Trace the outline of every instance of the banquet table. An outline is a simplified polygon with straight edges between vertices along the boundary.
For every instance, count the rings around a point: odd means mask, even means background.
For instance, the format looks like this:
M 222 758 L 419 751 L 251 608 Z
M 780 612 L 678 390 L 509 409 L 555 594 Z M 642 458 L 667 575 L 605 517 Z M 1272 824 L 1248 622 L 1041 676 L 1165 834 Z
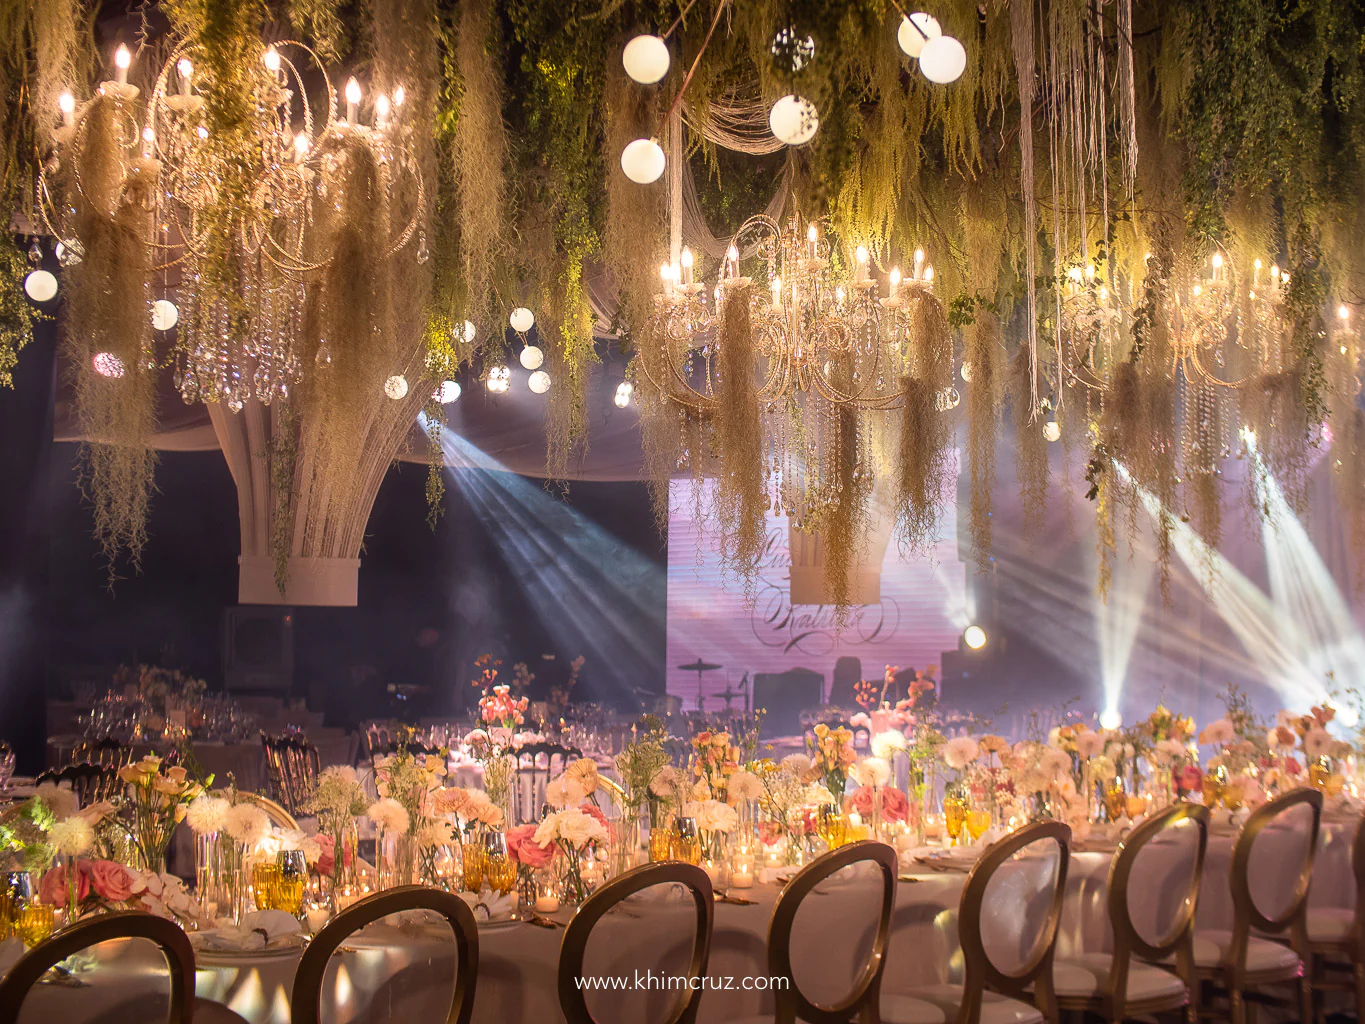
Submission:
M 400 925 L 382 922 L 348 941 L 334 961 L 324 992 L 324 1017 L 335 1022 L 433 1019 L 448 1002 L 455 951 L 446 925 L 408 921 Z M 687 904 L 655 898 L 629 902 L 603 920 L 588 947 L 585 976 L 627 979 L 625 990 L 595 992 L 587 1001 L 600 1020 L 656 1019 L 673 994 L 660 987 L 639 988 L 637 970 L 663 974 L 683 973 L 692 940 Z M 816 1000 L 835 1000 L 845 992 L 870 948 L 877 896 L 872 878 L 831 879 L 811 896 L 797 916 L 793 942 L 794 973 L 799 986 Z M 556 973 L 562 930 L 509 922 L 482 926 L 474 1020 L 481 1023 L 559 1021 Z M 967 876 L 963 870 L 930 870 L 903 875 L 898 887 L 883 992 L 895 993 L 960 977 L 956 911 Z M 754 905 L 717 904 L 708 976 L 727 988 L 706 990 L 701 1002 L 701 1020 L 723 1021 L 772 1009 L 772 995 L 760 987 L 766 978 L 766 931 L 779 888 L 772 883 L 741 891 Z M 154 996 L 164 1001 L 164 969 L 151 949 L 131 950 L 98 951 L 99 969 L 81 975 L 82 987 L 42 986 L 24 1005 L 21 1022 L 39 1024 L 55 1018 L 71 1024 L 102 1024 L 129 1019 L 123 1011 Z M 288 1024 L 288 1000 L 299 954 L 295 952 L 201 956 L 196 986 L 200 997 L 224 1004 L 252 1024 Z M 1111 852 L 1077 850 L 1072 853 L 1057 955 L 1108 949 L 1110 942 L 1105 900 Z M 1310 899 L 1312 906 L 1354 907 L 1355 894 L 1349 856 L 1355 821 L 1324 822 Z M 1197 920 L 1200 927 L 1228 928 L 1233 907 L 1227 889 L 1233 835 L 1222 831 L 1210 837 Z M 1286 866 L 1287 877 L 1262 879 L 1263 886 L 1284 886 L 1295 869 Z

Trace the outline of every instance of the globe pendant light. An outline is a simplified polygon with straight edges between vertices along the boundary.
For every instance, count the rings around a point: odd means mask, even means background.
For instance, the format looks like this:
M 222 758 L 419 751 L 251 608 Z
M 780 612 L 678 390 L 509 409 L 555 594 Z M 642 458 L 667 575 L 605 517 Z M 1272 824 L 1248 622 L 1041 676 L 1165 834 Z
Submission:
M 519 357 L 520 362 L 524 369 L 535 371 L 540 368 L 544 360 L 543 350 L 539 347 L 535 345 L 527 345 L 523 349 Z
M 956 39 L 950 36 L 941 36 L 928 40 L 924 45 L 919 58 L 920 69 L 927 79 L 937 84 L 948 84 L 957 80 L 965 70 L 966 62 L 966 51 L 962 44 Z
M 666 43 L 658 36 L 643 34 L 633 38 L 626 44 L 622 55 L 623 65 L 628 76 L 637 83 L 648 85 L 656 83 L 664 78 L 670 68 L 670 56 Z
M 919 58 L 927 41 L 942 36 L 942 30 L 938 21 L 927 13 L 917 12 L 903 18 L 898 30 L 897 37 L 898 44 L 904 53 L 913 58 Z
M 544 394 L 550 389 L 551 383 L 551 379 L 548 373 L 543 370 L 537 370 L 530 375 L 528 385 L 531 391 L 536 394 Z
M 655 139 L 637 139 L 626 146 L 621 155 L 621 167 L 627 178 L 638 184 L 650 184 L 658 180 L 664 172 L 666 161 L 665 153 Z
M 774 136 L 780 141 L 790 146 L 801 146 L 811 141 L 817 133 L 819 126 L 818 112 L 813 104 L 802 96 L 786 95 L 777 100 L 771 109 L 769 117 L 769 126 Z
M 175 304 L 169 300 L 161 299 L 152 303 L 152 324 L 154 329 L 158 331 L 167 331 L 175 327 L 178 321 L 178 310 Z
M 409 388 L 406 378 L 400 374 L 396 374 L 387 378 L 384 385 L 385 394 L 391 399 L 397 401 L 402 399 L 407 395 Z
M 24 287 L 29 298 L 36 302 L 47 302 L 57 295 L 58 285 L 56 277 L 48 271 L 40 269 L 33 271 L 26 276 L 24 282 Z
M 513 330 L 520 334 L 524 334 L 531 329 L 535 322 L 533 313 L 527 307 L 516 307 L 509 316 L 509 323 Z

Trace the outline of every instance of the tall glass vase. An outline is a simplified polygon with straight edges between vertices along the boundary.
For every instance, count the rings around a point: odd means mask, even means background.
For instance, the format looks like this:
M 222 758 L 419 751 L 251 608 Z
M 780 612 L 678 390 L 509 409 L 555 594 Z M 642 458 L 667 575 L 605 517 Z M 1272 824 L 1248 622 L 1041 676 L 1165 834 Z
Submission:
M 625 807 L 621 818 L 614 823 L 614 831 L 612 853 L 612 868 L 614 877 L 632 869 L 638 865 L 641 843 L 641 826 L 639 808 Z
M 405 831 L 386 830 L 379 837 L 377 844 L 377 854 L 378 888 L 384 889 L 410 885 L 415 881 L 417 853 L 416 837 Z

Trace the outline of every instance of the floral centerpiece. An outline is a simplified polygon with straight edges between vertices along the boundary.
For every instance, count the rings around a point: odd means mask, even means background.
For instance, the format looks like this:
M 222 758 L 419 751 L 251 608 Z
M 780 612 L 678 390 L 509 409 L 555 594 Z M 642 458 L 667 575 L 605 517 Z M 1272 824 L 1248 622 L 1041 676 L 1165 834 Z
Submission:
M 317 817 L 320 836 L 326 837 L 328 847 L 320 859 L 320 873 L 330 877 L 333 891 L 346 884 L 346 872 L 353 870 L 358 842 L 355 821 L 367 810 L 367 796 L 354 768 L 350 766 L 330 766 L 320 773 L 316 787 L 305 805 L 307 811 Z
M 185 768 L 177 765 L 163 770 L 161 758 L 150 755 L 138 762 L 121 768 L 117 774 L 127 784 L 128 804 L 132 816 L 130 835 L 144 868 L 159 874 L 163 870 L 166 850 L 176 827 L 184 817 L 189 803 L 204 792 L 204 786 L 189 778 Z
M 760 826 L 760 838 L 768 847 L 777 847 L 781 842 L 787 865 L 800 864 L 807 827 L 803 812 L 807 787 L 804 780 L 812 762 L 807 756 L 798 753 L 789 755 L 776 763 L 769 759 L 761 760 L 753 764 L 753 773 L 760 783 L 763 791 L 758 798 L 759 806 L 766 819 Z
M 514 697 L 507 685 L 491 684 L 477 703 L 482 726 L 471 731 L 464 739 L 474 757 L 483 767 L 485 788 L 491 800 L 504 810 L 504 817 L 511 819 L 511 788 L 516 762 L 511 755 L 515 745 L 517 728 L 523 724 L 529 703 L 528 697 Z M 497 678 L 494 669 L 491 678 Z
M 812 737 L 808 737 L 807 744 L 810 755 L 810 765 L 806 772 L 804 781 L 808 783 L 819 781 L 828 789 L 836 802 L 841 803 L 847 785 L 849 768 L 856 762 L 857 757 L 853 744 L 853 733 L 842 725 L 831 730 L 824 722 L 814 726 Z
M 605 844 L 609 838 L 607 828 L 600 819 L 581 808 L 571 807 L 549 813 L 537 826 L 532 838 L 542 849 L 555 845 L 562 855 L 562 868 L 561 885 L 565 903 L 580 905 L 590 893 L 584 875 L 584 861 L 593 858 L 595 844 Z
M 443 820 L 433 798 L 447 772 L 443 759 L 437 755 L 413 753 L 405 749 L 374 761 L 377 794 L 381 798 L 366 811 L 377 830 L 376 869 L 381 871 L 380 886 L 410 885 L 417 880 L 418 858 L 424 846 L 429 851 L 433 849 L 432 840 Z M 445 841 L 442 845 L 449 844 L 449 829 L 446 821 Z
M 709 792 L 719 799 L 723 799 L 729 778 L 738 770 L 740 754 L 739 747 L 732 743 L 729 732 L 703 730 L 692 736 L 691 744 L 693 749 L 692 766 L 694 777 L 705 781 Z

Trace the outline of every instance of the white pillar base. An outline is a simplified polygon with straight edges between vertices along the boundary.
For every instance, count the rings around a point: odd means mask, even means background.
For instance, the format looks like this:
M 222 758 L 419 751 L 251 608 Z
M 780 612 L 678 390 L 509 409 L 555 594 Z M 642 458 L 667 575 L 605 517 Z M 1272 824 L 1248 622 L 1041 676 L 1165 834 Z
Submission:
M 242 555 L 239 559 L 239 603 L 244 604 L 352 607 L 358 605 L 358 574 L 360 559 L 296 557 L 289 558 L 289 577 L 285 591 L 282 595 L 275 582 L 275 562 L 270 556 Z

